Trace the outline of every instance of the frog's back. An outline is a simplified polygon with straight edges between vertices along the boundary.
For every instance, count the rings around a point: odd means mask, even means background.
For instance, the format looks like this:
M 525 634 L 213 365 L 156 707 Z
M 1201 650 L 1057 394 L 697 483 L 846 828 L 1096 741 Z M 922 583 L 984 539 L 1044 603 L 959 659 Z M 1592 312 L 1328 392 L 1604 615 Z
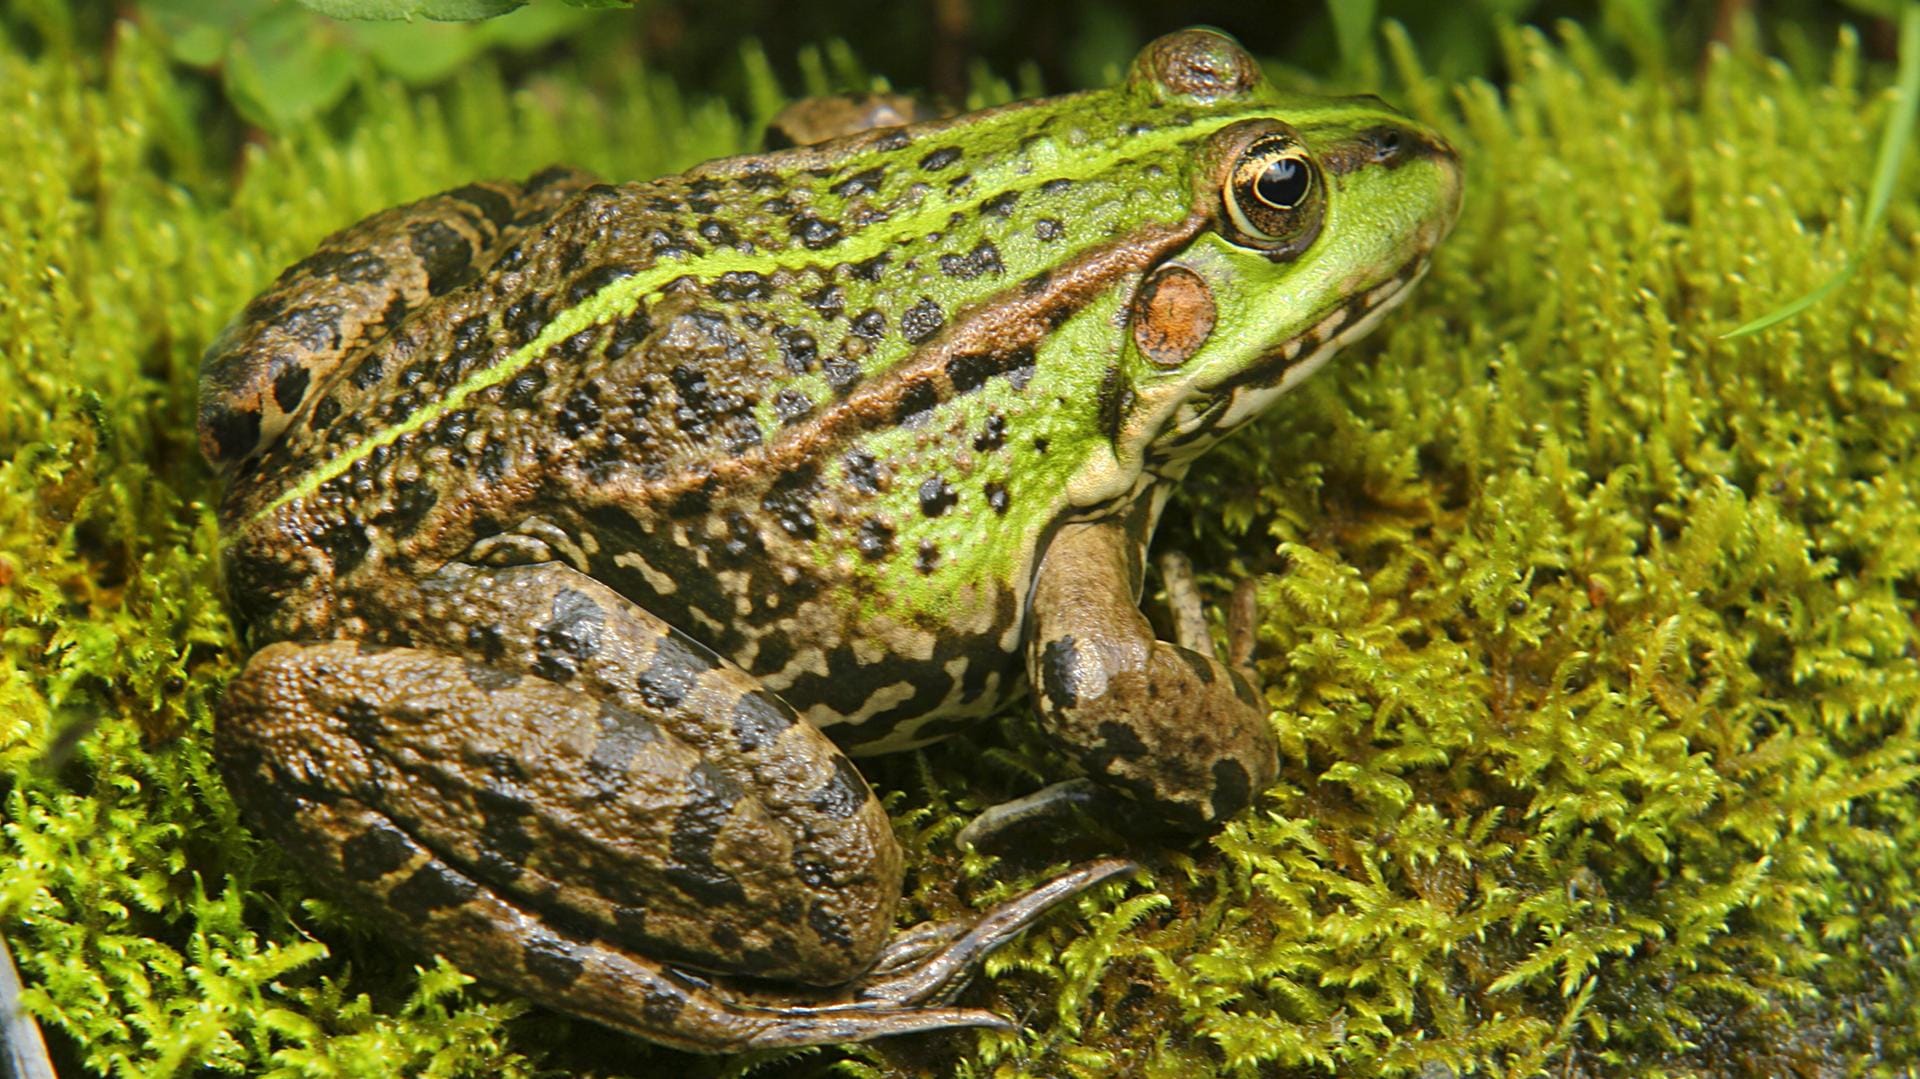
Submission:
M 1112 454 L 1108 430 L 1126 392 L 1110 364 L 1127 281 L 1195 231 L 1182 186 L 1160 163 L 1206 133 L 1099 114 L 1020 108 L 951 131 L 937 122 L 764 157 L 724 160 L 679 177 L 616 187 L 573 180 L 566 202 L 514 221 L 468 282 L 421 301 L 288 405 L 289 427 L 243 464 L 225 507 L 234 602 L 261 639 L 379 633 L 395 580 L 420 578 L 491 536 L 534 523 L 571 539 L 566 557 L 754 673 L 818 722 L 859 721 L 877 739 L 907 718 L 956 721 L 990 710 L 1016 689 L 1020 619 L 1033 561 L 1090 459 Z

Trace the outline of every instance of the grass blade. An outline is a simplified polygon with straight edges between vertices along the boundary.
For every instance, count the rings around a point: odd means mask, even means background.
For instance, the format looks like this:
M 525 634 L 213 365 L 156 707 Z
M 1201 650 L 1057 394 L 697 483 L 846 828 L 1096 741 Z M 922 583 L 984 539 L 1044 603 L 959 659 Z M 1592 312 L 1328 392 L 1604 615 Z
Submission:
M 1721 336 L 1726 340 L 1748 335 L 1788 320 L 1827 297 L 1853 274 L 1880 231 L 1896 188 L 1920 108 L 1920 0 L 1910 0 L 1902 10 L 1899 40 L 1899 63 L 1896 101 L 1883 130 L 1867 207 L 1860 230 L 1860 244 L 1834 276 L 1804 295 Z

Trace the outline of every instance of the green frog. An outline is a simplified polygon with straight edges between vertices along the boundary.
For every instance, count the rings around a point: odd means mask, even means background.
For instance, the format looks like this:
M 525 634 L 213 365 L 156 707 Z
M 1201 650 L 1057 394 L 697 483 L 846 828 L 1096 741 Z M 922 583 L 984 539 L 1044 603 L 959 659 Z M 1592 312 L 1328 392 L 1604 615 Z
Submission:
M 230 786 L 262 831 L 327 885 L 423 947 L 547 1005 L 668 1045 L 706 1052 L 788 1046 L 1008 1021 L 951 1000 L 980 957 L 1060 901 L 1133 868 L 1117 858 L 1082 865 L 972 918 L 894 931 L 903 864 L 887 815 L 849 757 L 923 746 L 1030 696 L 1037 722 L 1095 784 L 1194 834 L 1246 808 L 1276 773 L 1276 738 L 1239 650 L 1223 662 L 1195 617 L 1162 642 L 1139 610 L 1147 545 L 1165 501 L 1197 454 L 1291 388 L 1404 299 L 1455 218 L 1463 187 L 1455 155 L 1441 138 L 1373 99 L 1283 95 L 1231 38 L 1192 29 L 1153 41 L 1116 88 L 908 123 L 898 109 L 838 108 L 787 149 L 709 162 L 681 175 L 613 186 L 568 169 L 466 186 L 379 214 L 333 235 L 248 305 L 203 361 L 199 429 L 204 452 L 229 481 L 220 510 L 230 604 L 256 650 L 221 704 L 215 747 Z

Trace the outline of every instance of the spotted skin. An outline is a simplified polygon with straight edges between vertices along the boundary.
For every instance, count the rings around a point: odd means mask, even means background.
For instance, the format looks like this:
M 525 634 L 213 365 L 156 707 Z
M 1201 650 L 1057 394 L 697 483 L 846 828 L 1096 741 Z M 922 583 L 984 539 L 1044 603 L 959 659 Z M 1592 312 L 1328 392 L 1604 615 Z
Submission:
M 227 590 L 256 652 L 222 704 L 216 749 L 238 798 L 319 879 L 479 975 L 562 1009 L 668 1044 L 716 1052 L 1005 1022 L 945 1003 L 980 958 L 1053 905 L 1128 869 L 1112 860 L 1075 869 L 973 918 L 892 933 L 903 866 L 887 820 L 850 756 L 911 748 L 962 730 L 1031 691 L 1039 722 L 1092 779 L 1179 827 L 1201 832 L 1246 807 L 1274 774 L 1274 739 L 1251 685 L 1185 628 L 1180 645 L 1156 641 L 1137 608 L 1146 549 L 1161 507 L 1195 456 L 1373 325 L 1419 275 L 1458 207 L 1459 171 L 1443 141 L 1373 100 L 1287 97 L 1265 84 L 1253 59 L 1220 34 L 1192 30 L 1156 41 L 1114 89 L 902 125 L 898 99 L 843 100 L 777 125 L 796 145 L 642 183 L 605 184 L 571 170 L 469 185 L 374 216 L 331 237 L 250 303 L 202 364 L 200 441 L 230 482 L 220 508 Z
M 1054 537 L 1036 580 L 1027 656 L 1037 717 L 1050 737 L 1079 758 L 1088 776 L 1124 790 L 1175 827 L 1197 831 L 1241 812 L 1277 773 L 1277 745 L 1263 706 L 1249 680 L 1208 653 L 1158 639 L 1137 606 L 1142 579 L 1140 538 L 1122 519 L 1068 525 Z
M 886 1000 L 890 979 L 858 982 L 890 937 L 903 868 L 887 815 L 841 750 L 742 672 L 602 585 L 561 565 L 453 569 L 422 584 L 414 647 L 376 648 L 349 641 L 273 644 L 256 654 L 230 692 L 219 729 L 217 749 L 230 781 L 264 829 L 295 857 L 322 868 L 363 903 L 388 911 L 458 962 L 537 998 L 666 1043 L 703 1050 L 763 1048 L 957 1025 L 996 1025 L 992 1015 L 930 1003 L 999 934 L 920 957 L 919 967 L 944 971 L 921 995 Z M 689 970 L 734 971 L 824 988 L 767 1013 L 749 990 L 676 974 L 662 963 Z M 978 919 L 1023 926 L 1064 894 L 1019 897 Z M 481 664 L 457 650 L 476 627 L 501 627 L 492 662 Z M 1067 894 L 1131 869 L 1111 859 L 1076 870 Z M 532 609 L 552 612 L 545 624 L 512 625 L 511 615 Z

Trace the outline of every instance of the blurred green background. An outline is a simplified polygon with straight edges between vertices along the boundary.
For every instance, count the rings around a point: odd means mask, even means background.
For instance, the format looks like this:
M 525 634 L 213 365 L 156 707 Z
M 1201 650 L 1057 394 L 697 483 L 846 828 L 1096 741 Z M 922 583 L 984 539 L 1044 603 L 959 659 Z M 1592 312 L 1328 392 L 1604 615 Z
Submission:
M 1462 0 L 1445 4 L 1403 0 L 1303 0 L 1260 4 L 1223 0 L 1168 4 L 1141 0 L 842 0 L 838 2 L 646 0 L 304 0 L 138 0 L 81 11 L 82 32 L 103 34 L 110 20 L 132 14 L 162 34 L 175 59 L 207 74 L 242 121 L 273 130 L 345 105 L 357 80 L 380 72 L 419 88 L 439 84 L 478 59 L 487 58 L 516 80 L 536 80 L 562 58 L 580 70 L 605 72 L 635 63 L 672 77 L 680 87 L 747 99 L 756 66 L 767 62 L 790 90 L 811 92 L 863 82 L 867 74 L 951 102 L 962 102 L 979 71 L 1019 77 L 1023 93 L 1063 90 L 1111 82 L 1141 42 L 1182 26 L 1205 24 L 1225 28 L 1261 57 L 1328 86 L 1378 88 L 1383 78 L 1376 27 L 1387 18 L 1405 25 L 1431 71 L 1443 80 L 1505 78 L 1498 36 L 1503 28 L 1576 20 L 1607 50 L 1644 68 L 1700 64 L 1709 42 L 1742 42 L 1800 65 L 1827 54 L 1842 22 L 1862 26 L 1870 56 L 1891 57 L 1898 0 Z

